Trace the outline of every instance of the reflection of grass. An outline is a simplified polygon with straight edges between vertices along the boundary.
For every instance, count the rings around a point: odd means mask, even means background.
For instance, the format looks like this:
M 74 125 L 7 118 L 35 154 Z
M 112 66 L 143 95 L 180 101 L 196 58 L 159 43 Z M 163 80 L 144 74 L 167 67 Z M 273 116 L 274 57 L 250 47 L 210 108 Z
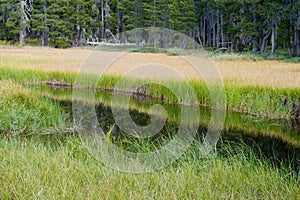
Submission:
M 253 117 L 233 112 L 228 112 L 224 126 L 224 131 L 226 132 L 230 130 L 240 132 L 245 131 L 254 135 L 262 135 L 274 138 L 281 138 L 285 142 L 300 147 L 300 135 L 296 134 L 297 128 L 293 131 L 286 131 L 288 130 L 292 130 L 292 121 L 281 119 L 272 119 Z M 157 103 L 158 104 L 163 105 L 168 114 L 168 120 L 171 122 L 177 122 L 181 107 L 180 105 L 175 105 L 159 102 L 159 100 L 153 99 L 149 99 L 145 102 L 135 101 L 133 97 L 130 103 L 129 108 L 137 111 L 141 113 L 147 113 L 152 105 Z M 46 87 L 34 87 L 31 89 L 35 92 L 36 96 L 40 95 L 46 97 L 60 101 L 69 102 L 68 107 L 66 107 L 67 111 L 71 111 L 72 93 L 72 89 L 53 89 Z M 193 116 L 187 116 L 180 121 L 184 124 L 190 123 L 194 124 L 198 123 L 202 126 L 207 127 L 210 121 L 211 115 L 211 110 L 207 107 L 200 107 L 200 122 L 197 122 Z M 92 96 L 84 100 L 86 104 L 98 104 L 100 103 L 105 106 L 111 106 L 111 92 L 96 92 L 95 96 Z M 119 109 L 127 109 L 126 101 L 124 100 L 131 94 L 124 94 L 120 93 L 115 96 L 117 103 L 113 105 Z M 193 109 L 193 106 L 184 106 L 183 109 Z M 155 115 L 162 116 L 162 112 L 157 112 Z

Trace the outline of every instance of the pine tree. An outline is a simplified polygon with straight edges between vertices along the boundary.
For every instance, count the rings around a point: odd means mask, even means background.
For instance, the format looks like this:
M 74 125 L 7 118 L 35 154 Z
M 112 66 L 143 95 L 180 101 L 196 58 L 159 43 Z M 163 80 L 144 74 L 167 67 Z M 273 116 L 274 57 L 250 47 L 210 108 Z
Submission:
M 49 26 L 48 18 L 50 17 L 48 11 L 48 4 L 47 0 L 35 0 L 34 3 L 34 8 L 32 12 L 31 23 L 31 30 L 35 32 L 36 32 L 36 36 L 39 36 L 41 41 L 42 46 L 48 46 L 49 30 Z
M 28 22 L 30 17 L 31 5 L 32 1 L 14 0 L 10 0 L 12 1 L 4 2 L 6 1 L 1 1 L 1 8 L 3 12 L 3 14 L 1 14 L 3 23 L 2 27 L 5 31 L 6 32 L 5 37 L 12 40 L 17 41 L 22 45 L 26 44 L 24 39 L 30 27 Z

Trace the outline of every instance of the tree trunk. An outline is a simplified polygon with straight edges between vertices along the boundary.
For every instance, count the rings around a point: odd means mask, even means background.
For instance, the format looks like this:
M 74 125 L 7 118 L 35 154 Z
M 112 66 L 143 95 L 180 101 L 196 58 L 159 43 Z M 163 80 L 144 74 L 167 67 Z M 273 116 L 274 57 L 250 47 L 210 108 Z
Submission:
M 277 46 L 276 42 L 277 38 L 277 23 L 274 23 L 272 26 L 272 37 L 271 35 L 272 39 L 272 48 L 271 52 L 274 53 L 275 53 Z
M 21 15 L 20 24 L 19 39 L 19 44 L 23 46 L 25 45 L 25 37 L 26 31 L 25 33 L 25 28 L 23 27 L 26 22 L 25 15 L 24 17 L 25 13 L 25 3 L 24 1 L 20 1 Z
M 213 35 L 212 40 L 213 40 L 212 43 L 213 47 L 216 47 L 217 45 L 217 38 L 216 40 L 217 36 L 217 33 L 216 35 L 217 31 L 217 25 L 215 21 L 213 21 L 212 24 L 213 24 L 212 29 L 213 34 L 211 35 Z
M 25 30 L 21 30 L 19 33 L 19 44 L 22 46 L 26 45 L 25 44 Z
M 255 9 L 257 8 L 257 4 L 255 1 L 252 5 L 252 8 L 254 12 L 253 13 L 253 19 L 255 34 L 253 37 L 252 42 L 252 50 L 255 52 L 259 51 L 259 45 L 258 36 L 257 38 L 256 33 L 258 32 L 257 28 L 258 29 L 256 24 L 257 22 L 257 12 L 256 14 Z
M 153 0 L 153 27 L 156 27 L 156 0 Z
M 204 49 L 203 42 L 201 39 L 200 35 L 200 31 L 201 31 L 199 27 L 197 34 L 198 40 L 202 49 L 203 47 Z
M 221 43 L 222 43 L 221 47 L 225 47 L 230 48 L 227 46 L 228 40 L 227 42 L 226 37 L 224 33 L 223 32 L 223 25 L 224 23 L 223 18 L 223 14 L 221 13 L 220 17 L 221 23 L 220 21 L 221 25 L 220 23 L 221 38 Z
M 211 17 L 212 16 L 209 16 L 209 20 L 207 24 L 208 28 L 207 26 L 207 34 L 208 32 L 207 39 L 208 47 L 211 47 L 212 45 L 212 25 L 211 20 L 212 22 Z
M 292 44 L 293 50 L 293 54 L 294 56 L 298 56 L 300 55 L 299 52 L 299 34 L 297 28 L 296 30 L 294 26 L 293 37 L 293 46 Z
M 41 34 L 41 40 L 42 46 L 48 46 L 48 31 L 42 31 Z
M 205 17 L 203 17 L 203 28 L 202 32 L 203 30 L 202 36 L 203 34 L 203 39 L 202 44 L 203 42 L 203 47 L 206 47 L 206 28 L 207 28 L 206 24 Z
M 260 51 L 263 53 L 264 51 L 265 53 L 267 41 L 271 35 L 272 32 L 270 30 L 269 32 L 266 36 L 262 38 Z
M 119 8 L 119 7 L 118 5 L 117 8 L 117 38 L 118 42 L 120 39 L 120 35 L 122 26 L 121 21 L 121 12 Z M 119 6 L 120 1 L 121 0 L 118 0 L 117 4 L 118 3 Z
M 104 14 L 104 0 L 102 0 L 101 3 L 101 19 L 102 33 L 102 41 L 106 40 L 105 39 L 105 29 Z
M 297 16 L 296 20 L 294 24 L 293 31 L 293 40 L 292 49 L 292 53 L 294 56 L 298 56 L 300 55 L 299 48 L 299 40 L 300 22 L 299 23 L 300 19 L 298 12 L 299 13 L 297 10 Z
M 41 32 L 41 42 L 42 46 L 48 46 L 49 31 L 48 30 L 44 30 L 42 31 Z M 43 14 L 46 14 L 47 5 L 45 0 L 42 4 L 43 8 Z M 43 25 L 46 26 L 48 26 L 44 24 L 45 22 L 46 20 L 47 22 L 47 17 L 44 17 L 43 20 Z
M 241 34 L 238 39 L 238 50 L 239 52 L 243 52 L 244 48 L 243 40 L 243 36 Z

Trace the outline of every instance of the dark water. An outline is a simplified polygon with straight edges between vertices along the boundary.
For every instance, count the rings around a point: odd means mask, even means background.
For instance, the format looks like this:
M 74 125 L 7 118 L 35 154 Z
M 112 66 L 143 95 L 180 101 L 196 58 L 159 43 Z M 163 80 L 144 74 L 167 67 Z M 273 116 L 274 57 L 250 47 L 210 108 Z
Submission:
M 283 163 L 298 171 L 300 168 L 300 122 L 283 119 L 268 119 L 231 112 L 227 112 L 225 123 L 217 147 L 217 151 L 223 143 L 237 144 L 236 146 L 246 145 L 252 149 L 256 154 L 265 158 L 265 160 L 275 165 L 279 165 Z M 206 132 L 211 116 L 211 109 L 207 107 L 200 107 L 200 121 L 187 118 L 183 121 L 181 117 L 182 109 L 194 109 L 190 106 L 174 105 L 160 102 L 157 100 L 141 96 L 132 96 L 130 102 L 129 114 L 134 123 L 140 126 L 146 126 L 150 124 L 151 120 L 148 112 L 150 107 L 156 104 L 162 105 L 166 111 L 168 116 L 165 124 L 161 130 L 154 136 L 149 138 L 153 144 L 161 145 L 172 138 L 177 133 L 179 125 L 183 123 L 192 124 L 198 125 L 196 140 L 202 140 Z M 111 138 L 114 142 L 122 144 L 122 141 L 134 140 L 135 138 L 119 128 L 116 124 L 110 103 L 111 101 L 111 93 L 99 92 L 93 101 L 86 100 L 82 102 L 89 108 L 92 104 L 95 108 L 98 122 L 104 133 L 111 132 Z M 72 115 L 72 89 L 46 88 L 33 88 L 37 93 L 58 102 L 64 110 Z M 129 109 L 122 105 L 122 100 L 129 95 L 120 93 L 117 98 L 121 102 L 113 109 L 123 112 Z M 158 111 L 156 118 L 162 117 Z M 83 101 L 77 98 L 76 101 Z

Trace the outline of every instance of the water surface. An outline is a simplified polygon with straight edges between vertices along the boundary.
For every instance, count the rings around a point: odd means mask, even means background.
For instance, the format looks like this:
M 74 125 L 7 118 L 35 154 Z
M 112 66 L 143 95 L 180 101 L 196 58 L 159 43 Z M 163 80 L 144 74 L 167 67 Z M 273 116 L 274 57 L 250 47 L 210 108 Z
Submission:
M 300 170 L 300 122 L 286 119 L 270 119 L 231 112 L 227 112 L 226 118 L 221 136 L 218 142 L 218 147 L 224 143 L 244 144 L 250 147 L 258 154 L 263 156 L 269 161 L 277 165 L 285 163 L 296 170 Z M 181 113 L 182 109 L 194 109 L 193 106 L 169 104 L 161 102 L 157 99 L 152 99 L 148 97 L 135 95 L 131 96 L 130 105 L 128 109 L 123 101 L 130 94 L 120 93 L 114 97 L 119 103 L 111 107 L 111 92 L 98 91 L 93 99 L 75 99 L 88 107 L 92 105 L 95 107 L 98 122 L 104 133 L 110 133 L 112 141 L 124 145 L 121 141 L 135 140 L 135 137 L 122 130 L 116 125 L 112 110 L 113 109 L 123 113 L 128 110 L 133 121 L 139 126 L 148 126 L 151 122 L 150 117 L 148 112 L 150 107 L 156 104 L 162 105 L 167 113 L 167 119 L 165 124 L 161 130 L 155 135 L 147 139 L 153 141 L 153 144 L 158 144 L 158 148 L 170 140 L 177 132 L 180 124 L 195 124 L 198 126 L 196 140 L 202 140 L 207 130 L 211 116 L 211 109 L 208 107 L 199 107 L 200 115 L 200 121 L 190 118 L 181 119 Z M 37 94 L 58 102 L 64 110 L 72 116 L 72 89 L 66 88 L 31 87 Z M 159 110 L 155 115 L 158 119 L 164 117 Z

